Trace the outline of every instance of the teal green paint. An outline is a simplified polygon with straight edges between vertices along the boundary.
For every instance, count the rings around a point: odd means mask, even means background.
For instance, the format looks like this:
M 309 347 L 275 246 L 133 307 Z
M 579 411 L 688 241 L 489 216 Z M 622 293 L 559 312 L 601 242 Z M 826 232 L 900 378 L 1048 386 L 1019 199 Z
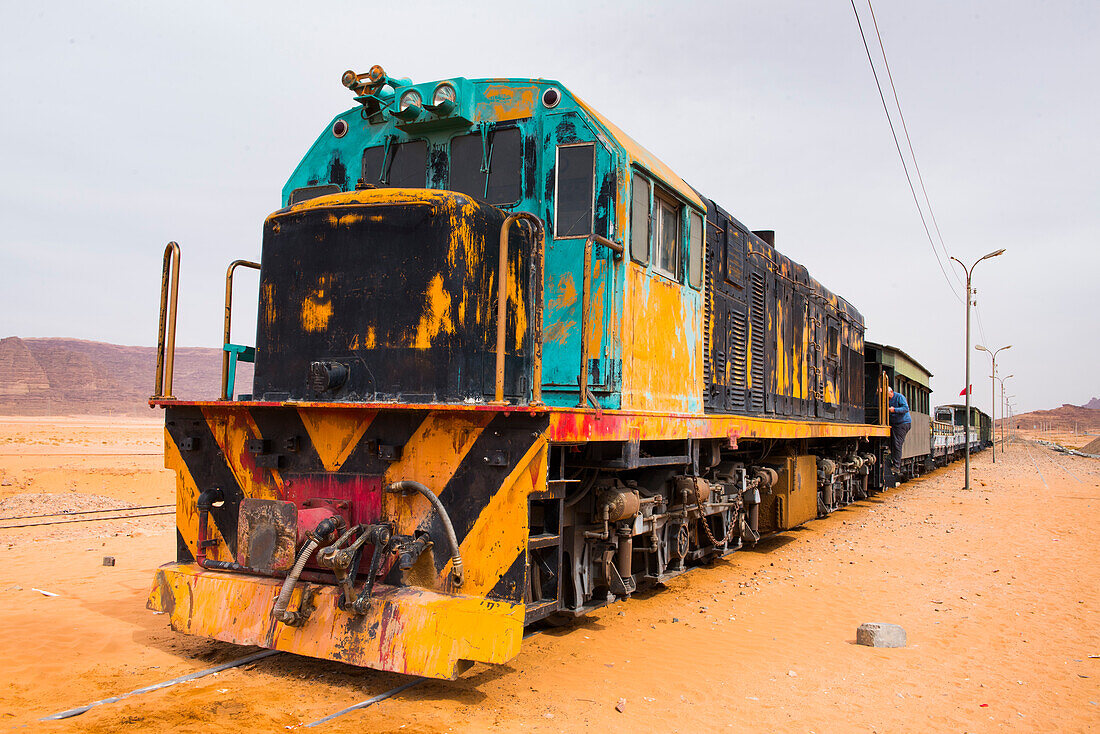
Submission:
M 536 151 L 533 186 L 525 174 L 522 199 L 505 210 L 531 212 L 547 223 L 544 330 L 547 339 L 543 352 L 544 399 L 552 406 L 576 406 L 580 371 L 581 297 L 585 238 L 554 238 L 554 174 L 556 145 L 591 141 L 596 149 L 593 222 L 596 233 L 624 244 L 627 251 L 622 260 L 614 260 L 607 249 L 597 245 L 593 249 L 593 265 L 602 261 L 601 275 L 592 279 L 593 294 L 603 293 L 601 313 L 592 320 L 601 327 L 601 348 L 590 356 L 597 361 L 594 376 L 590 370 L 590 389 L 604 408 L 621 407 L 622 366 L 628 359 L 618 335 L 623 314 L 629 251 L 629 181 L 628 155 L 599 120 L 588 114 L 559 82 L 548 80 L 524 79 L 467 79 L 460 77 L 415 85 L 402 80 L 388 100 L 394 111 L 402 94 L 412 89 L 420 93 L 423 103 L 429 105 L 438 84 L 450 83 L 456 90 L 456 105 L 447 115 L 435 115 L 423 108 L 409 120 L 396 119 L 383 109 L 381 123 L 365 120 L 358 105 L 333 118 L 308 151 L 282 189 L 282 205 L 287 206 L 291 192 L 300 187 L 330 183 L 331 172 L 342 165 L 346 179 L 334 182 L 350 192 L 360 177 L 363 149 L 383 144 L 388 135 L 397 143 L 423 139 L 429 144 L 428 158 L 448 154 L 451 138 L 477 131 L 477 124 L 502 101 L 488 94 L 489 89 L 505 87 L 537 87 L 538 93 L 530 116 L 506 124 L 517 124 L 525 138 L 534 139 Z M 685 286 L 682 290 L 685 313 L 701 313 L 702 292 Z M 552 87 L 560 91 L 560 102 L 550 110 L 541 103 L 541 93 Z M 699 336 L 692 322 L 674 325 L 692 345 Z M 615 202 L 619 196 L 627 197 L 627 221 L 615 221 Z M 433 172 L 425 178 L 428 188 L 445 188 L 444 174 Z M 332 126 L 338 119 L 347 122 L 348 133 L 337 139 Z M 683 263 L 688 255 L 687 225 L 682 227 Z M 690 395 L 691 410 L 701 410 L 701 395 Z M 644 282 L 655 276 L 652 256 Z M 561 297 L 568 292 L 570 283 L 574 298 Z

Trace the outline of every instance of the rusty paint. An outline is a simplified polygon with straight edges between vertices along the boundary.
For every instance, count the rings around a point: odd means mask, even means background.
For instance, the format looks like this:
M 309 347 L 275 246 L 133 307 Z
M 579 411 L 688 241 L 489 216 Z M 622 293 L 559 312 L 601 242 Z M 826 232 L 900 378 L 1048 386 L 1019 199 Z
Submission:
M 442 274 L 437 274 L 430 283 L 426 296 L 424 308 L 420 323 L 417 328 L 412 347 L 419 349 L 429 349 L 438 335 L 442 333 L 453 333 L 454 329 L 452 318 L 452 302 L 451 295 L 444 290 L 443 278 Z
M 509 121 L 532 117 L 541 91 L 538 86 L 515 86 L 511 84 L 496 84 L 483 87 L 484 101 L 480 101 L 475 108 L 474 122 L 489 121 Z
M 479 516 L 460 546 L 462 557 L 476 561 L 465 565 L 465 580 L 461 589 L 462 593 L 485 595 L 500 581 L 500 569 L 507 569 L 517 556 L 526 552 L 529 532 L 528 497 L 531 493 L 544 491 L 546 487 L 546 463 L 547 441 L 543 438 L 533 444 L 527 452 L 515 465 Z M 452 565 L 449 560 L 440 573 L 440 579 L 449 582 Z
M 301 308 L 301 327 L 308 332 L 320 332 L 326 329 L 333 312 L 331 298 L 326 295 L 326 282 L 320 282 L 318 286 L 303 302 Z
M 701 350 L 701 315 L 683 296 L 685 288 L 659 275 L 650 275 L 640 268 L 628 267 L 625 341 L 629 340 L 629 351 L 626 358 L 629 369 L 624 369 L 623 383 L 623 408 L 629 410 L 684 412 L 693 408 L 692 399 L 702 393 Z
M 281 580 L 203 570 L 193 564 L 172 564 L 158 569 L 147 605 L 149 609 L 167 613 L 173 630 L 241 645 L 254 645 L 381 670 L 451 680 L 466 667 L 465 660 L 500 665 L 519 653 L 524 615 L 524 605 L 493 601 L 478 597 L 441 594 L 417 588 L 376 585 L 369 613 L 358 617 L 337 609 L 340 589 L 330 586 L 311 586 L 315 608 L 304 626 L 288 627 L 271 620 L 270 611 L 279 592 Z M 303 591 L 301 584 L 291 599 L 291 608 L 298 608 Z

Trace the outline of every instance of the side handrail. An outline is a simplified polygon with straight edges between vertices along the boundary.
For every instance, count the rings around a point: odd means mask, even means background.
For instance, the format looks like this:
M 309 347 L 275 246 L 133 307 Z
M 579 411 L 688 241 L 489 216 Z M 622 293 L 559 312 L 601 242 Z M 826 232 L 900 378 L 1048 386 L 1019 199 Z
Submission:
M 173 400 L 172 387 L 174 364 L 175 332 L 178 295 L 179 269 L 181 255 L 179 246 L 174 240 L 166 245 L 163 258 L 162 283 L 159 320 L 157 357 L 154 394 L 149 400 Z M 171 290 L 171 300 L 169 304 L 169 290 Z
M 578 380 L 579 386 L 579 401 L 577 407 L 585 408 L 590 402 L 599 407 L 594 398 L 589 392 L 588 387 L 589 340 L 591 325 L 590 311 L 591 305 L 593 244 L 599 244 L 611 250 L 614 254 L 614 260 L 622 260 L 624 253 L 623 245 L 596 234 L 590 234 L 585 242 L 584 266 L 582 293 L 581 369 Z
M 245 267 L 260 270 L 260 264 L 250 261 L 237 259 L 228 266 L 226 274 L 225 303 L 223 338 L 222 373 L 220 400 L 231 400 L 233 396 L 229 394 L 230 353 L 223 348 L 230 343 L 231 335 L 231 324 L 233 281 L 234 270 L 238 267 Z
M 530 405 L 542 405 L 541 395 L 542 381 L 542 333 L 544 286 L 543 282 L 545 230 L 543 223 L 537 216 L 526 212 L 518 212 L 510 215 L 502 222 L 499 244 L 498 282 L 497 295 L 497 326 L 494 405 L 504 405 L 504 380 L 506 333 L 507 283 L 509 229 L 513 223 L 522 219 L 531 223 L 538 233 L 532 248 L 532 258 L 531 289 L 535 295 L 534 330 L 532 349 L 533 361 L 532 398 Z
M 886 373 L 882 370 L 880 381 L 880 399 L 879 397 L 880 411 L 879 422 L 881 426 L 889 426 L 889 413 L 888 406 L 889 400 L 888 396 L 889 378 Z

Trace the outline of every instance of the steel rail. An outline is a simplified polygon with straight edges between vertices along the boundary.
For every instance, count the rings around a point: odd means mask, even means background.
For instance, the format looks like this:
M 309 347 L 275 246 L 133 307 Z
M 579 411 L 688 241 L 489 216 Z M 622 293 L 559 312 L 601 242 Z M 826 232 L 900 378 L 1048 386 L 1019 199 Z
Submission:
M 1048 492 L 1050 488 L 1045 479 L 1041 471 L 1030 450 L 1028 443 L 1025 443 L 1024 446 L 1029 458 Z
M 38 720 L 43 721 L 60 720 L 80 715 L 94 707 L 119 701 L 128 697 L 161 689 L 200 678 L 276 655 L 282 652 L 277 650 L 266 650 L 209 668 L 155 684 L 136 689 L 132 691 L 46 716 Z
M 0 522 L 25 519 L 31 519 L 51 517 L 63 517 L 98 513 L 117 512 L 125 512 L 150 509 L 161 509 L 167 507 L 176 507 L 175 503 L 158 505 L 130 507 L 122 508 L 109 508 L 97 510 L 49 513 L 36 515 L 30 515 L 6 517 L 0 517 Z
M 436 679 L 417 677 L 400 685 L 336 712 L 304 725 L 306 729 L 315 727 L 351 712 L 363 709 L 392 697 L 419 684 Z M 537 630 L 524 635 L 522 639 L 526 640 L 541 633 L 541 631 Z
M 163 452 L 103 452 L 99 453 L 89 452 L 66 453 L 43 452 L 30 453 L 24 452 L 12 452 L 0 451 L 0 457 L 105 457 L 128 456 L 163 456 Z
M 56 525 L 59 524 L 72 524 L 88 522 L 107 522 L 157 516 L 174 515 L 176 510 L 169 511 L 120 516 L 84 518 L 72 520 L 67 520 L 0 526 L 0 530 Z

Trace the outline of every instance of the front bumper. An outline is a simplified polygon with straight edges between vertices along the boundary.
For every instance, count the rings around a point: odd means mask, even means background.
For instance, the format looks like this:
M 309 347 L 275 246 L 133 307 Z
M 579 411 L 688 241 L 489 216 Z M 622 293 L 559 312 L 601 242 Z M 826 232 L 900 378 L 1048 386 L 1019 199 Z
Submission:
M 242 645 L 252 645 L 376 669 L 442 679 L 453 679 L 475 662 L 502 664 L 516 655 L 521 645 L 525 606 L 470 596 L 444 594 L 414 587 L 375 586 L 370 611 L 364 615 L 347 614 L 336 606 L 340 596 L 338 587 L 298 582 L 289 607 L 297 610 L 307 585 L 315 591 L 312 601 L 315 609 L 301 627 L 289 627 L 275 621 L 270 613 L 281 586 L 282 580 L 201 569 L 197 564 L 172 564 L 158 568 L 147 605 L 150 610 L 168 613 L 172 628 L 176 631 Z

